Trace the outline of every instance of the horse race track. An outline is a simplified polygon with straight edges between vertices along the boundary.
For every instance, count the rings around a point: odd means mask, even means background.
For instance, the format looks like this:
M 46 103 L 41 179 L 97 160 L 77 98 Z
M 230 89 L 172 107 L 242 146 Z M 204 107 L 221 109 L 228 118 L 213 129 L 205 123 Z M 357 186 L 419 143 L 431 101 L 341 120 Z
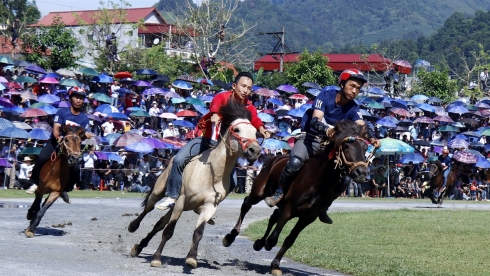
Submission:
M 39 226 L 35 237 L 31 239 L 25 237 L 24 232 L 29 222 L 24 218 L 33 199 L 0 199 L 0 240 L 2 256 L 0 275 L 179 275 L 183 274 L 204 275 L 268 275 L 270 263 L 278 249 L 256 252 L 252 248 L 252 242 L 240 235 L 230 248 L 222 247 L 221 238 L 229 232 L 236 222 L 242 200 L 228 199 L 221 204 L 215 217 L 216 226 L 207 225 L 199 248 L 198 268 L 192 271 L 186 267 L 184 261 L 190 246 L 197 215 L 186 211 L 178 222 L 174 236 L 167 244 L 163 251 L 162 258 L 163 266 L 158 268 L 150 268 L 151 257 L 160 242 L 161 234 L 157 235 L 137 258 L 131 258 L 129 254 L 131 247 L 145 236 L 153 225 L 164 212 L 155 210 L 147 216 L 136 233 L 129 233 L 126 228 L 128 224 L 142 208 L 138 207 L 142 199 L 135 198 L 113 199 L 94 199 L 74 198 L 70 205 L 59 200 L 49 209 Z M 428 200 L 383 201 L 355 200 L 336 200 L 330 211 L 354 211 L 380 209 L 425 208 L 432 207 Z M 300 264 L 284 258 L 281 267 L 285 275 L 343 275 L 337 272 L 324 270 Z M 261 202 L 247 214 L 244 227 L 254 221 L 268 218 L 273 211 Z M 490 210 L 490 204 L 464 204 L 447 201 L 443 204 L 444 209 L 479 209 Z

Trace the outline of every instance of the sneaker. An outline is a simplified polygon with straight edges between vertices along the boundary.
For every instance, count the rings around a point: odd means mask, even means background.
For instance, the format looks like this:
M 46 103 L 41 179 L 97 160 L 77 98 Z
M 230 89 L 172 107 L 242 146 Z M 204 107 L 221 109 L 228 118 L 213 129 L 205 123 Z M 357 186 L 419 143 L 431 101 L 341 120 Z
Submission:
M 64 202 L 69 204 L 71 203 L 71 199 L 69 197 L 68 192 L 64 191 L 60 193 L 60 197 L 62 198 Z
M 30 186 L 29 189 L 26 190 L 26 193 L 29 194 L 35 194 L 33 193 L 37 190 L 38 186 L 35 184 L 34 184 Z
M 176 199 L 170 198 L 171 197 L 166 197 L 162 203 L 156 205 L 156 208 L 162 210 L 166 210 L 174 206 L 175 206 Z
M 270 207 L 274 207 L 283 197 L 283 193 L 282 189 L 277 189 L 273 196 L 265 198 L 265 203 Z

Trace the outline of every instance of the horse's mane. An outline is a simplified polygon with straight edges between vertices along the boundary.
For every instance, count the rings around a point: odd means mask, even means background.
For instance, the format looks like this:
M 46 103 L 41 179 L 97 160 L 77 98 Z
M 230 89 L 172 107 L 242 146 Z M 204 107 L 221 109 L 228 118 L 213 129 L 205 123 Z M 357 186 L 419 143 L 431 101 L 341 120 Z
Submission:
M 242 104 L 241 104 L 232 97 L 231 97 L 226 105 L 224 105 L 220 108 L 221 120 L 222 120 L 221 124 L 221 128 L 220 132 L 222 136 L 225 134 L 232 122 L 238 119 L 248 119 L 250 122 L 252 117 L 250 111 Z
M 349 120 L 341 120 L 336 123 L 335 128 L 335 134 L 333 138 L 334 149 L 335 148 L 339 148 L 342 143 L 343 139 L 349 136 L 359 136 L 364 139 L 366 132 L 366 128 L 367 127 L 358 125 L 356 122 Z

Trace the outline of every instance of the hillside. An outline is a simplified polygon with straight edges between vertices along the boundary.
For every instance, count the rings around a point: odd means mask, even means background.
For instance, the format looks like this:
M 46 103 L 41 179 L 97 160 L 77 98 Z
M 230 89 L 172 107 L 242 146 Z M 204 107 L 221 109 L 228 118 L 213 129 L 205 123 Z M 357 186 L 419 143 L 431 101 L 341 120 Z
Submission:
M 457 11 L 467 15 L 472 15 L 478 10 L 490 10 L 490 0 L 434 0 L 430 1 L 418 0 L 401 0 L 397 1 L 381 0 L 355 0 L 349 1 L 335 0 L 244 0 L 236 13 L 242 17 L 248 25 L 257 25 L 251 34 L 259 55 L 271 51 L 276 42 L 271 36 L 259 36 L 258 32 L 278 32 L 284 26 L 286 30 L 286 44 L 294 51 L 301 51 L 305 48 L 313 50 L 320 48 L 326 52 L 339 47 L 358 44 L 370 45 L 385 40 L 412 38 L 416 38 L 422 35 L 430 36 L 443 26 L 446 19 Z M 179 0 L 161 0 L 155 5 L 167 19 L 167 13 L 178 14 L 176 10 Z

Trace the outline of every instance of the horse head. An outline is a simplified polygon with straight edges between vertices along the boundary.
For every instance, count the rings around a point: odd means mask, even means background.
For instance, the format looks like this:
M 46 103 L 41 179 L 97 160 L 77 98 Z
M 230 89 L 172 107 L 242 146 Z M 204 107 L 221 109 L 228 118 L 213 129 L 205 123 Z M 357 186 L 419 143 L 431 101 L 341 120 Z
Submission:
M 364 182 L 368 172 L 368 166 L 372 155 L 366 158 L 365 154 L 369 143 L 364 139 L 366 131 L 364 126 L 360 126 L 353 121 L 344 120 L 337 122 L 332 140 L 334 144 L 333 154 L 336 154 L 337 166 L 338 166 L 345 171 L 343 172 L 349 174 L 354 181 L 360 183 Z
M 434 161 L 429 164 L 429 179 L 431 179 L 436 176 L 438 175 L 439 171 L 441 171 L 443 170 L 442 163 L 438 160 Z
M 251 113 L 245 106 L 232 99 L 230 99 L 227 104 L 220 108 L 220 112 L 222 116 L 222 123 L 220 133 L 221 137 L 226 138 L 227 147 L 233 152 L 238 152 L 250 162 L 256 161 L 260 155 L 261 149 L 256 137 L 257 130 L 255 128 L 251 123 Z
M 81 156 L 81 144 L 82 140 L 86 138 L 85 134 L 85 130 L 81 127 L 76 128 L 64 126 L 63 129 L 66 134 L 63 138 L 60 144 L 62 153 L 68 156 L 68 165 L 71 167 L 77 164 Z

